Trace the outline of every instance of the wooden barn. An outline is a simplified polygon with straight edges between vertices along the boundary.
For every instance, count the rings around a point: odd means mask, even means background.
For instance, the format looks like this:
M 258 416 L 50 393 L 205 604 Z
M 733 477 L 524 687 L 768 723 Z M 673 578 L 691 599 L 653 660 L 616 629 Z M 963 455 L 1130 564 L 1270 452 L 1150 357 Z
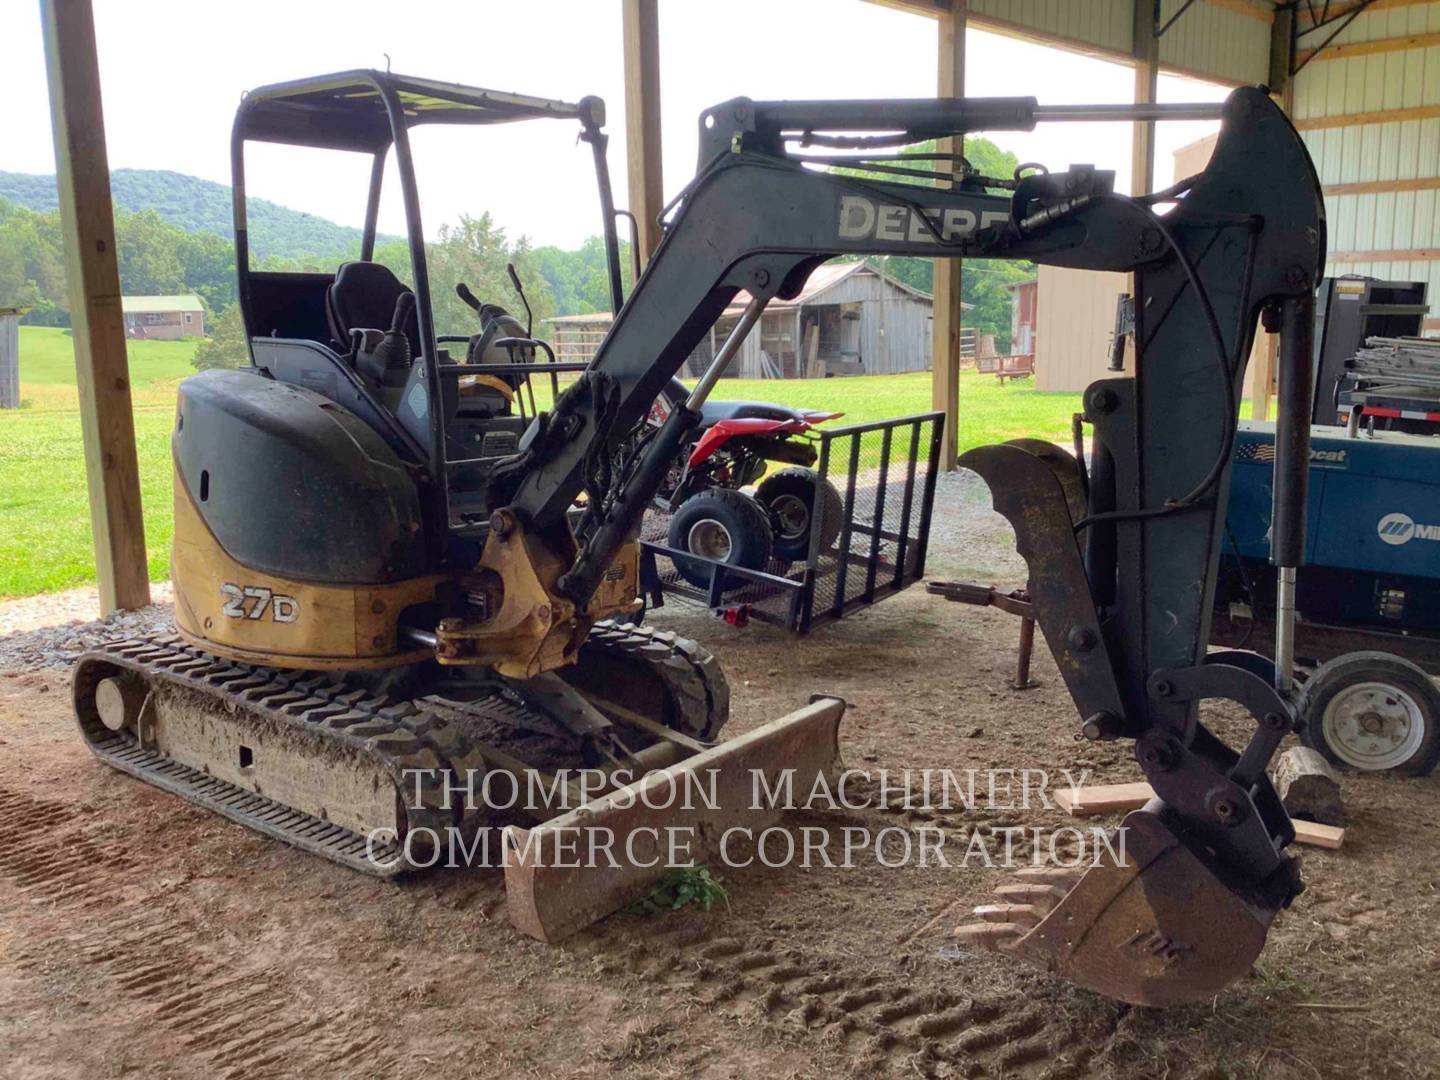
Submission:
M 801 294 L 790 300 L 773 299 L 727 374 L 742 378 L 794 378 L 891 373 L 930 370 L 932 359 L 931 296 L 902 284 L 863 262 L 827 263 L 814 271 Z M 589 361 L 610 326 L 609 313 L 552 317 L 553 339 L 560 360 Z M 710 334 L 687 360 L 686 376 L 700 375 L 751 298 L 742 291 L 717 321 Z

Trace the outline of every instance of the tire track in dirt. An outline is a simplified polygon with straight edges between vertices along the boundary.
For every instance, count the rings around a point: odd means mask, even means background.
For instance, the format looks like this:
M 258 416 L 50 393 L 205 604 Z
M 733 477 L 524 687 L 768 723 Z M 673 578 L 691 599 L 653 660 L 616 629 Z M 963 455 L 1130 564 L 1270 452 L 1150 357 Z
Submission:
M 70 930 L 57 933 L 42 930 L 11 956 L 22 973 L 48 967 L 59 950 L 83 966 L 100 970 L 119 994 L 146 1011 L 135 1019 L 165 1028 L 186 1051 L 207 1065 L 207 1075 L 230 1080 L 301 1075 L 393 1075 L 401 1063 L 393 1048 L 361 1018 L 302 1010 L 283 973 L 246 965 L 246 956 L 218 947 L 212 936 L 135 888 L 138 875 L 135 861 L 65 829 L 79 819 L 74 806 L 0 789 L 0 872 L 26 896 L 65 918 Z M 105 909 L 102 920 L 73 918 L 101 906 Z
M 632 976 L 643 983 L 687 994 L 706 1009 L 728 1006 L 757 1010 L 765 1022 L 803 1034 L 864 1062 L 868 1072 L 930 1075 L 941 1072 L 969 1077 L 1001 1076 L 1042 1080 L 1070 1080 L 1084 1075 L 1093 1053 L 1076 1047 L 1068 1025 L 1018 994 L 988 999 L 951 991 L 913 988 L 904 978 L 849 969 L 842 960 L 810 954 L 788 941 L 739 929 L 713 937 L 707 927 L 690 926 L 640 935 L 585 931 L 566 945 L 567 950 L 588 960 L 599 974 Z M 1058 1058 L 1064 1047 L 1070 1056 Z

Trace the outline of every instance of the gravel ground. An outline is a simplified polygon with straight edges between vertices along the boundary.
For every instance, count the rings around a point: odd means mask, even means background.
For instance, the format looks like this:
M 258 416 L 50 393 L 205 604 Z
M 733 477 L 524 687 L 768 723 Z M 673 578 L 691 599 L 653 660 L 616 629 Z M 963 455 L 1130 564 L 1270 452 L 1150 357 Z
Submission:
M 84 651 L 109 638 L 135 636 L 171 627 L 173 594 L 169 582 L 151 585 L 153 604 L 137 611 L 117 613 L 108 619 L 98 619 L 99 603 L 97 589 L 83 588 L 0 603 L 0 673 L 67 667 Z
M 153 604 L 139 611 L 120 613 L 106 620 L 96 618 L 99 608 L 98 592 L 93 587 L 0 602 L 0 673 L 68 667 L 80 653 L 109 638 L 133 636 L 171 627 L 173 594 L 168 582 L 152 585 Z M 938 476 L 927 560 L 927 578 L 972 578 L 1011 589 L 1025 583 L 1025 565 L 1013 548 L 1013 534 L 1007 522 L 992 510 L 988 489 L 977 474 L 964 470 Z

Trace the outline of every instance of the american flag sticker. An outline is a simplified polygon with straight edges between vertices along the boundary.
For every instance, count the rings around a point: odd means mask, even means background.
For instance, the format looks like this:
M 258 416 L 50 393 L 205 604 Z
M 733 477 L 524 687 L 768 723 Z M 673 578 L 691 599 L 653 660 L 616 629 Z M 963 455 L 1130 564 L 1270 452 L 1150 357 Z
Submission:
M 1248 442 L 1237 445 L 1235 457 L 1236 461 L 1247 461 L 1268 464 L 1273 464 L 1276 456 L 1274 443 Z

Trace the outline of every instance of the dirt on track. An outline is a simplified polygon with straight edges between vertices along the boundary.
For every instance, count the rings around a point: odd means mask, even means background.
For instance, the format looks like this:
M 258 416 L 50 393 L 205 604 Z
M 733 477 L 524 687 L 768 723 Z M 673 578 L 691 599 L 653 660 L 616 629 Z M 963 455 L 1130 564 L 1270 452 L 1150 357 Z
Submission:
M 559 946 L 543 946 L 509 929 L 499 871 L 440 872 L 393 884 L 363 878 L 259 836 L 100 765 L 72 730 L 66 673 L 50 669 L 0 675 L 0 1074 L 8 1078 L 146 1075 L 185 1077 L 683 1076 L 1294 1077 L 1411 1077 L 1436 1075 L 1440 1052 L 1440 933 L 1436 921 L 1438 783 L 1355 777 L 1345 785 L 1351 830 L 1341 852 L 1304 851 L 1309 890 L 1280 919 L 1255 975 L 1205 1006 L 1163 1012 L 1115 1005 L 990 953 L 947 954 L 950 930 L 1006 876 L 997 868 L 928 865 L 724 870 L 729 910 L 613 916 Z M 1007 688 L 1016 625 L 1001 613 L 953 605 L 916 589 L 798 643 L 759 625 L 739 631 L 701 615 L 665 614 L 658 623 L 704 639 L 720 656 L 734 688 L 733 732 L 785 713 L 822 689 L 851 702 L 841 744 L 848 765 L 868 769 L 1000 769 L 1089 770 L 1093 780 L 1120 782 L 1138 777 L 1125 745 L 1076 743 L 1073 710 L 1048 655 L 1036 659 L 1041 688 L 1020 694 Z M 972 836 L 1018 824 L 1053 829 L 1073 822 L 1054 810 L 981 806 L 944 811 L 885 806 L 871 784 L 869 809 L 797 815 L 792 827 L 943 828 L 954 862 Z M 1233 714 L 1211 718 L 1234 741 L 1245 729 Z

